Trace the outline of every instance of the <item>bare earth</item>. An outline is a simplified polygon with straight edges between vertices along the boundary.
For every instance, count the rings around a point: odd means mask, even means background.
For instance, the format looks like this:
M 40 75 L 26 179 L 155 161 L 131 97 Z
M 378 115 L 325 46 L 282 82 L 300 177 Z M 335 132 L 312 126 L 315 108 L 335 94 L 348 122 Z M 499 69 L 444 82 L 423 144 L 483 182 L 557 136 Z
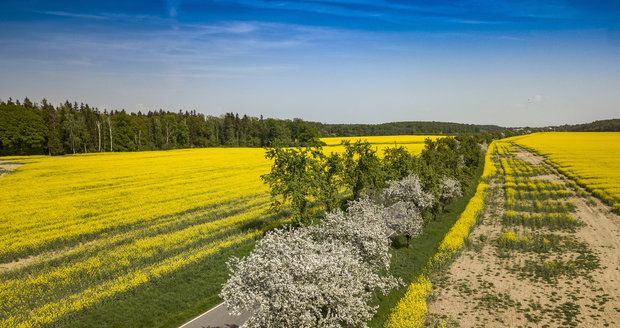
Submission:
M 21 164 L 6 162 L 4 162 L 0 161 L 0 177 L 9 173 L 17 169 Z
M 620 327 L 620 217 L 612 213 L 609 207 L 592 197 L 569 197 L 576 207 L 574 215 L 585 224 L 574 232 L 550 231 L 540 228 L 536 229 L 535 233 L 552 233 L 559 236 L 572 236 L 588 250 L 584 253 L 548 253 L 543 255 L 532 252 L 512 252 L 501 255 L 495 243 L 505 227 L 501 223 L 503 208 L 503 189 L 497 185 L 493 188 L 494 198 L 493 205 L 488 208 L 480 223 L 472 232 L 469 245 L 448 269 L 433 278 L 434 288 L 429 304 L 428 326 L 435 326 L 442 321 L 446 326 L 475 327 L 556 327 L 560 326 L 599 327 Z M 585 254 L 594 255 L 593 263 L 599 263 L 596 268 L 575 274 L 560 275 L 556 280 L 550 281 L 523 276 L 520 271 L 528 259 L 541 263 L 546 260 L 566 260 Z M 516 156 L 534 165 L 545 165 L 543 158 L 521 149 Z M 549 169 L 546 174 L 536 177 L 548 180 L 563 181 L 564 177 Z M 518 234 L 532 228 L 514 227 Z

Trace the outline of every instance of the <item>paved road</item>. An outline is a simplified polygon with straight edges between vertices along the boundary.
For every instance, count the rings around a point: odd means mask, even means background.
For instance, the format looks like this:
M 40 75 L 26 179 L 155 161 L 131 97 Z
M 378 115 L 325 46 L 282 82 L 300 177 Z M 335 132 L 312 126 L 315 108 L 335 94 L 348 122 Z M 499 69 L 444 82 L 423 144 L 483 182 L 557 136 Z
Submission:
M 239 316 L 233 316 L 229 314 L 225 305 L 222 303 L 193 319 L 178 328 L 235 328 L 239 327 L 249 318 L 249 314 L 243 314 Z

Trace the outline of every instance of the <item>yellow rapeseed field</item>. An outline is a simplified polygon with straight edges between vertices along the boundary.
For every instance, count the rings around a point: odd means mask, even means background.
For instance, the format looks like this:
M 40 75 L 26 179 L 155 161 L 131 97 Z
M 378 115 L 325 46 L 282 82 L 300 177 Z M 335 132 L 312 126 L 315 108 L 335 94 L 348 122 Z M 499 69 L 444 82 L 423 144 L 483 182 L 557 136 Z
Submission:
M 125 153 L 107 153 L 52 157 L 41 156 L 0 158 L 0 162 L 23 163 L 15 172 L 0 177 L 0 327 L 27 327 L 54 324 L 60 320 L 70 320 L 72 314 L 90 308 L 151 282 L 165 280 L 176 271 L 204 260 L 231 246 L 249 241 L 261 234 L 256 228 L 270 221 L 273 214 L 268 211 L 271 196 L 259 176 L 269 171 L 270 162 L 264 158 L 264 150 L 259 148 L 209 148 L 202 149 Z M 339 151 L 338 147 L 326 147 L 326 151 Z M 223 263 L 227 258 L 215 259 Z M 390 145 L 377 145 L 382 149 Z
M 507 140 L 537 152 L 546 157 L 548 161 L 563 173 L 571 177 L 578 183 L 614 207 L 616 211 L 620 210 L 620 133 L 616 132 L 545 132 L 511 138 Z
M 325 144 L 329 146 L 340 145 L 341 141 L 346 140 L 352 142 L 360 140 L 367 141 L 372 144 L 392 144 L 390 145 L 399 144 L 404 144 L 419 143 L 423 144 L 427 138 L 434 140 L 444 137 L 445 136 L 433 135 L 397 135 L 395 136 L 374 136 L 352 137 L 333 137 L 321 138 L 321 141 L 325 142 Z
M 424 148 L 424 143 L 426 139 L 436 140 L 446 136 L 428 135 L 399 135 L 395 136 L 375 136 L 353 137 L 338 137 L 320 138 L 327 145 L 323 148 L 327 152 L 343 153 L 344 147 L 340 145 L 343 140 L 352 142 L 361 141 L 366 141 L 372 144 L 373 147 L 377 150 L 379 155 L 383 157 L 383 149 L 397 145 L 405 147 L 409 152 L 417 154 L 421 152 Z
M 95 305 L 105 299 L 195 262 L 233 244 L 252 238 L 256 233 L 239 227 L 254 221 L 266 220 L 269 201 L 268 191 L 259 176 L 269 171 L 269 163 L 264 157 L 264 149 L 219 149 L 218 148 L 159 152 L 115 153 L 54 157 L 16 158 L 12 162 L 27 162 L 15 172 L 0 178 L 0 269 L 0 327 L 38 326 L 51 323 L 68 314 Z

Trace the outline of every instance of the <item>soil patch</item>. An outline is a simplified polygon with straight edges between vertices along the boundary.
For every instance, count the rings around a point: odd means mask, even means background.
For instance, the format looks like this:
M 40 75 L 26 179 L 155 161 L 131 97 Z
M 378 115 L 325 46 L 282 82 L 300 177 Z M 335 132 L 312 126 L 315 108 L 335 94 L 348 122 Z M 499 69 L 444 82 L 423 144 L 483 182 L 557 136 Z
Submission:
M 14 171 L 19 167 L 23 164 L 21 164 L 8 162 L 4 162 L 0 161 L 0 176 L 7 175 Z
M 569 198 L 575 206 L 574 217 L 583 223 L 575 232 L 552 232 L 547 229 L 528 227 L 510 227 L 502 224 L 504 194 L 502 185 L 498 185 L 491 200 L 492 206 L 488 207 L 479 225 L 475 227 L 470 236 L 468 246 L 450 266 L 433 278 L 434 287 L 429 304 L 428 326 L 436 326 L 441 323 L 447 326 L 474 327 L 562 327 L 592 327 L 620 327 L 620 217 L 610 212 L 610 208 L 601 202 L 579 193 Z M 543 157 L 517 148 L 514 156 L 536 166 L 545 167 L 545 173 L 531 178 L 559 182 L 566 181 L 565 177 L 558 175 L 545 164 Z M 508 234 L 513 234 L 524 246 L 519 249 L 510 249 L 499 242 Z

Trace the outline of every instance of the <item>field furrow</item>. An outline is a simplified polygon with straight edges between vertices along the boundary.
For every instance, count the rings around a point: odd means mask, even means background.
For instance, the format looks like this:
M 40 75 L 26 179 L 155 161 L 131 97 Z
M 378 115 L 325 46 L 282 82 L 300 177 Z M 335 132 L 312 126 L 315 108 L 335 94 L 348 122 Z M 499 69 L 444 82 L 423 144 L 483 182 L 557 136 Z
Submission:
M 492 327 L 538 326 L 543 327 L 572 327 L 617 326 L 620 322 L 620 294 L 617 287 L 620 276 L 618 257 L 620 250 L 620 218 L 611 212 L 610 208 L 594 198 L 574 182 L 547 164 L 543 158 L 509 142 L 500 142 L 494 160 L 498 174 L 493 178 L 487 202 L 488 206 L 478 225 L 469 237 L 468 246 L 452 265 L 433 278 L 434 288 L 429 304 L 429 313 L 425 323 L 430 326 Z

